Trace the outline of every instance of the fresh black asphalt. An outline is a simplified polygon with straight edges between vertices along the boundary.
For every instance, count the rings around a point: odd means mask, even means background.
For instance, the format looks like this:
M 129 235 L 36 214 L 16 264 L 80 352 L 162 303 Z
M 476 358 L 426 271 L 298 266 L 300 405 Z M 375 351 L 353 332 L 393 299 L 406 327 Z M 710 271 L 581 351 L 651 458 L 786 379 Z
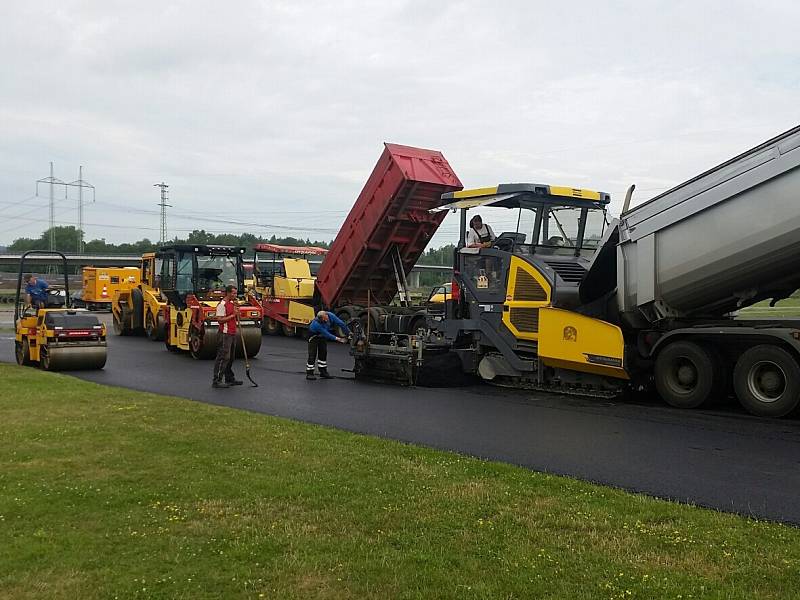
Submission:
M 252 374 L 260 388 L 244 386 L 228 389 L 210 388 L 212 363 L 165 351 L 164 345 L 141 338 L 109 337 L 109 361 L 103 371 L 73 373 L 83 379 L 310 422 L 516 464 L 539 471 L 560 474 L 664 498 L 762 518 L 800 524 L 800 419 L 771 420 L 751 417 L 732 407 L 711 411 L 680 411 L 659 403 L 609 401 L 505 390 L 484 385 L 453 389 L 404 388 L 342 379 L 306 381 L 304 375 L 306 344 L 299 338 L 265 337 L 260 354 L 252 362 Z M 332 372 L 348 379 L 351 362 L 345 346 L 331 345 L 329 360 Z M 13 344 L 6 334 L 0 346 L 0 360 L 13 361 Z M 237 360 L 235 371 L 244 379 L 243 363 Z

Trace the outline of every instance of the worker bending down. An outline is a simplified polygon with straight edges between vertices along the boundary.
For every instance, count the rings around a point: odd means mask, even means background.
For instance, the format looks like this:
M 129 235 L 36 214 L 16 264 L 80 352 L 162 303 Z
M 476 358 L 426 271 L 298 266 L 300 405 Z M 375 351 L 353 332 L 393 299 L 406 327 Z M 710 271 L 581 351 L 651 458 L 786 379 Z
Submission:
M 343 343 L 347 341 L 346 337 L 337 337 L 332 331 L 335 326 L 340 327 L 345 336 L 349 336 L 350 332 L 346 324 L 333 313 L 321 309 L 309 326 L 308 355 L 306 370 L 306 379 L 315 381 L 314 369 L 316 361 L 321 379 L 328 379 L 332 378 L 327 369 L 327 340 Z

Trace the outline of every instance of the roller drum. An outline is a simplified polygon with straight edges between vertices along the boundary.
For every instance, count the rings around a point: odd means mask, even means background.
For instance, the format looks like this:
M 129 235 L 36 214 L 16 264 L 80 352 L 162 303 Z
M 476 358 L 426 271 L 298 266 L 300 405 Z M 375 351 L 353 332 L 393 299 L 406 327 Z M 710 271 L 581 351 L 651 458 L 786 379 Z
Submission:
M 62 371 L 102 369 L 106 365 L 107 355 L 107 345 L 94 345 L 88 346 L 50 347 L 42 349 L 41 365 L 43 369 L 51 371 Z
M 189 344 L 192 357 L 198 360 L 209 360 L 215 358 L 217 349 L 218 338 L 220 334 L 218 329 L 214 327 L 205 329 L 202 338 L 197 330 L 190 331 L 190 337 Z
M 238 358 L 244 358 L 242 351 L 242 345 L 241 336 L 243 337 L 248 358 L 253 358 L 259 353 L 262 339 L 262 333 L 260 328 L 256 327 L 243 327 L 241 330 L 241 335 L 237 331 L 236 352 L 235 356 Z

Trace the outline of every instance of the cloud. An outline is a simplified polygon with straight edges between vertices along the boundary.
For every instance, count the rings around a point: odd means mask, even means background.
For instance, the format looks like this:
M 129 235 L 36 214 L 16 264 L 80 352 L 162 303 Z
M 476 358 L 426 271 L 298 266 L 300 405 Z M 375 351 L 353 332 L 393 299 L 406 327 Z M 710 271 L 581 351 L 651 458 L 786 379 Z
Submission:
M 617 210 L 630 182 L 638 183 L 637 201 L 649 197 L 797 123 L 800 94 L 800 55 L 794 38 L 775 34 L 780 24 L 798 22 L 798 4 L 778 1 L 762 6 L 744 2 L 489 3 L 477 1 L 429 3 L 414 0 L 377 3 L 349 2 L 62 2 L 9 4 L 0 25 L 0 53 L 9 58 L 0 64 L 0 159 L 0 243 L 41 232 L 46 222 L 13 218 L 37 205 L 22 203 L 53 159 L 58 177 L 75 180 L 80 163 L 97 190 L 98 203 L 86 209 L 87 237 L 123 241 L 152 235 L 159 223 L 153 211 L 159 196 L 152 184 L 163 180 L 171 185 L 171 231 L 200 227 L 220 231 L 234 229 L 225 223 L 192 222 L 190 214 L 227 215 L 255 222 L 336 231 L 387 141 L 441 149 L 466 186 L 528 181 L 582 186 L 612 192 Z M 434 245 L 457 238 L 457 223 L 448 217 Z M 74 222 L 77 213 L 72 200 L 58 204 L 60 220 Z

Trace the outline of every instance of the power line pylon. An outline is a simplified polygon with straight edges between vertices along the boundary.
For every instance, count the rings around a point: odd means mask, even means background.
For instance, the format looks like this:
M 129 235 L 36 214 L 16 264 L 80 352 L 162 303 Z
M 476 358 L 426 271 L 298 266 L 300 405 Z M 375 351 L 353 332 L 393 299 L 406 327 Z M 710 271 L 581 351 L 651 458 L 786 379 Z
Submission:
M 167 240 L 166 208 L 173 206 L 168 204 L 167 205 L 168 193 L 168 185 L 163 182 L 159 184 L 154 184 L 154 187 L 159 187 L 161 192 L 161 200 L 159 204 L 161 210 L 160 233 L 160 237 L 159 244 L 162 245 L 167 242 Z
M 65 186 L 65 200 L 66 198 L 66 183 L 63 181 L 54 177 L 53 162 L 50 162 L 50 176 L 36 181 L 36 195 L 38 198 L 39 192 L 39 183 L 49 183 L 49 251 L 56 251 L 55 232 L 55 221 L 54 198 L 54 185 L 61 185 Z
M 84 237 L 83 212 L 83 208 L 84 204 L 83 199 L 83 189 L 87 188 L 92 190 L 92 202 L 95 202 L 95 187 L 82 179 L 82 166 L 79 167 L 79 179 L 65 185 L 77 187 L 79 196 L 78 200 L 79 222 L 77 236 L 77 254 L 82 254 L 84 246 L 83 237 Z

